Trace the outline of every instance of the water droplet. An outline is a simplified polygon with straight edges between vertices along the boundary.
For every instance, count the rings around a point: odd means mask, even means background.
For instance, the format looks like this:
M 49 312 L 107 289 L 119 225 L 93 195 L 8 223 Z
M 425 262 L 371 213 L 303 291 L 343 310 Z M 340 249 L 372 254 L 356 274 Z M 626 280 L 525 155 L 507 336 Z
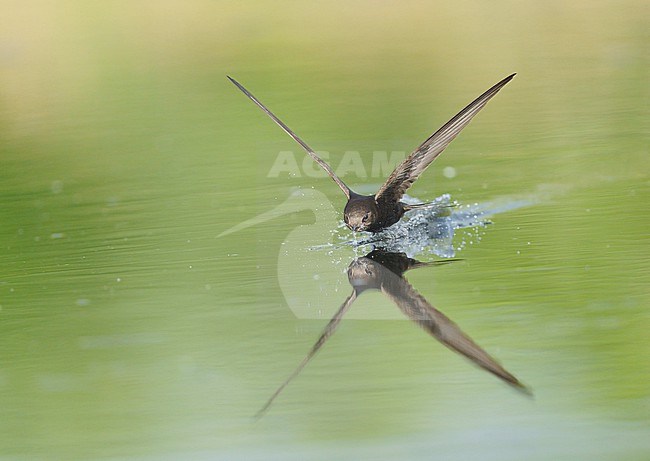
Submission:
M 457 173 L 455 168 L 451 166 L 446 166 L 448 167 L 444 167 L 442 172 L 444 177 L 451 179 L 455 177 L 456 177 Z
M 57 194 L 61 193 L 63 190 L 63 181 L 59 180 L 53 180 L 51 184 L 51 189 L 52 193 Z

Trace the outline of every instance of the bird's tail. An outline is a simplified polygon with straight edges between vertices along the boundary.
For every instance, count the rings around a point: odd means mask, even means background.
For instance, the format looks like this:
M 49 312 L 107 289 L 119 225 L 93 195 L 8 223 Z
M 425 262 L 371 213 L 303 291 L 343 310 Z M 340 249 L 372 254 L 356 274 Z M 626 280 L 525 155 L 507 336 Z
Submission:
M 405 212 L 411 211 L 412 210 L 433 209 L 445 210 L 453 208 L 457 205 L 453 203 L 449 204 L 441 204 L 440 201 L 434 201 L 430 202 L 415 204 L 403 204 Z

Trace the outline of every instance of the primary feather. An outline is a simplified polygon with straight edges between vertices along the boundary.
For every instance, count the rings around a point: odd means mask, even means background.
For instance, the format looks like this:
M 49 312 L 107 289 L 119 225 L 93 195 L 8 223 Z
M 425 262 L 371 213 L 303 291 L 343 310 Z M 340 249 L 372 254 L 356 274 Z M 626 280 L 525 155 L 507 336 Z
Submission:
M 516 74 L 512 74 L 496 84 L 468 105 L 426 140 L 397 167 L 376 194 L 375 198 L 378 203 L 395 202 L 399 201 L 412 184 L 417 180 L 420 175 L 470 122 L 473 118 L 502 87 L 506 85 Z

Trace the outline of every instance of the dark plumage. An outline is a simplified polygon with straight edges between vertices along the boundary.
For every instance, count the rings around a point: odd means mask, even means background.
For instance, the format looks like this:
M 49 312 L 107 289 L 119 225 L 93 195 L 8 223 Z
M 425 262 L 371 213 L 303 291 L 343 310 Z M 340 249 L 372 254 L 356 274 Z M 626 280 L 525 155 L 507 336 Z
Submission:
M 315 152 L 244 87 L 232 78 L 228 77 L 234 84 L 256 104 L 302 147 L 313 160 L 321 166 L 343 191 L 348 200 L 344 210 L 344 221 L 349 228 L 355 231 L 377 232 L 398 222 L 406 211 L 418 206 L 404 204 L 401 200 L 404 194 L 420 175 L 444 150 L 459 133 L 499 90 L 509 82 L 516 74 L 512 74 L 496 84 L 468 105 L 426 140 L 399 165 L 395 169 L 376 194 L 365 196 L 353 192 Z

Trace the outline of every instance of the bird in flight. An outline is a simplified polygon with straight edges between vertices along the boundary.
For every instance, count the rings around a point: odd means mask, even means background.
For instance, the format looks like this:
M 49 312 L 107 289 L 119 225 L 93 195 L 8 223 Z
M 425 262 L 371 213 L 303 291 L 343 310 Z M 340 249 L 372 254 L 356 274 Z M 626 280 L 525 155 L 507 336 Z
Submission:
M 345 224 L 354 231 L 378 232 L 398 222 L 407 211 L 425 206 L 428 204 L 407 205 L 400 200 L 422 173 L 444 150 L 472 119 L 516 74 L 512 74 L 495 84 L 463 109 L 427 139 L 400 164 L 394 170 L 376 194 L 366 196 L 355 193 L 335 174 L 331 167 L 316 154 L 314 150 L 310 147 L 241 84 L 228 75 L 228 79 L 235 85 L 305 150 L 312 159 L 325 170 L 341 189 L 348 199 L 343 213 Z

